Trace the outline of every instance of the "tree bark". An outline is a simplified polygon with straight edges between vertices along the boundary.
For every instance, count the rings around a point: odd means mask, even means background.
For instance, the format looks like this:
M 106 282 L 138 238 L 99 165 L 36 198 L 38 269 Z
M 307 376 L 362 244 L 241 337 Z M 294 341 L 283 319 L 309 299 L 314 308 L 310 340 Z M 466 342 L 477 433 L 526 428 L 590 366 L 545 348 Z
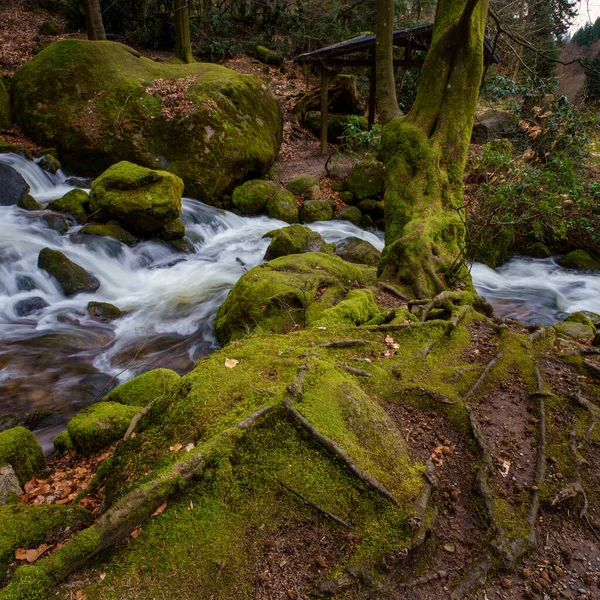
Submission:
M 488 0 L 438 0 L 432 43 L 424 63 L 416 100 L 410 112 L 405 117 L 393 119 L 384 129 L 382 137 L 382 155 L 386 171 L 385 211 L 386 215 L 385 246 L 380 263 L 379 274 L 384 279 L 396 282 L 406 294 L 419 298 L 432 297 L 443 290 L 461 287 L 472 290 L 465 254 L 465 228 L 463 216 L 463 175 L 468 152 L 473 119 L 483 70 L 483 46 Z
M 187 64 L 195 62 L 192 51 L 190 38 L 189 19 L 189 11 L 188 0 L 176 0 L 174 9 L 175 17 L 176 35 L 175 56 Z
M 103 23 L 99 0 L 84 0 L 84 9 L 86 24 L 87 35 L 89 40 L 106 40 L 106 36 Z
M 396 94 L 393 60 L 394 1 L 395 0 L 377 0 L 377 9 L 376 48 L 375 52 L 376 64 L 376 96 L 380 122 L 385 125 L 393 119 L 402 115 L 398 105 Z

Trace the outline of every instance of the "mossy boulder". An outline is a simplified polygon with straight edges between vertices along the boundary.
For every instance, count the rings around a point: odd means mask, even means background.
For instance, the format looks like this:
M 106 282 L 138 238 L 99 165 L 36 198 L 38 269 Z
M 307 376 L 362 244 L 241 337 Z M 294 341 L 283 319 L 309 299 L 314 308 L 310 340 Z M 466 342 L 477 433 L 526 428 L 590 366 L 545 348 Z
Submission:
M 83 454 L 89 454 L 101 449 L 121 439 L 125 433 L 132 419 L 140 410 L 140 406 L 129 406 L 114 402 L 99 402 L 84 409 L 69 421 L 67 430 L 74 449 Z
M 359 162 L 354 167 L 346 182 L 347 189 L 355 196 L 358 201 L 368 198 L 372 198 L 380 195 L 384 189 L 385 177 L 382 163 L 366 162 Z
M 375 267 L 378 265 L 381 254 L 371 243 L 356 237 L 349 237 L 336 244 L 335 254 L 344 260 L 352 263 L 369 265 Z
M 497 268 L 509 259 L 516 240 L 515 228 L 509 225 L 499 226 L 490 225 L 483 233 L 482 237 L 474 251 L 474 259 L 487 265 L 492 268 Z
M 50 210 L 67 214 L 71 216 L 77 223 L 84 224 L 87 220 L 87 208 L 89 208 L 89 202 L 88 193 L 81 189 L 69 190 L 62 198 L 49 202 L 46 208 Z
M 0 206 L 8 206 L 17 205 L 21 198 L 29 194 L 30 188 L 25 180 L 18 171 L 9 165 L 4 163 L 0 163 Z
M 572 269 L 600 270 L 600 259 L 585 250 L 576 250 L 566 254 L 557 261 L 560 266 L 565 268 Z
M 67 452 L 74 448 L 70 437 L 66 429 L 54 437 L 53 444 L 56 451 L 62 454 Z
M 283 256 L 313 252 L 321 252 L 327 254 L 333 254 L 336 245 L 327 243 L 320 234 L 311 230 L 307 227 L 300 225 L 294 225 L 270 232 L 262 236 L 271 238 L 271 242 L 268 247 L 264 257 L 268 261 Z
M 241 337 L 250 329 L 259 328 L 264 331 L 283 332 L 312 323 L 326 310 L 344 299 L 352 285 L 367 285 L 374 281 L 375 269 L 350 264 L 336 257 L 321 253 L 305 253 L 281 257 L 252 269 L 236 283 L 218 312 L 215 327 L 217 338 L 222 342 Z
M 335 114 L 329 114 L 327 124 L 327 135 L 329 143 L 340 143 L 346 134 L 348 127 L 358 128 L 363 131 L 368 131 L 368 119 L 363 116 Z M 310 111 L 306 113 L 304 121 L 304 127 L 310 131 L 316 136 L 320 136 L 321 122 L 321 111 Z
M 333 215 L 333 204 L 328 200 L 308 200 L 303 203 L 300 210 L 300 218 L 302 222 L 307 223 L 319 221 L 324 221 L 332 219 Z
M 41 210 L 41 206 L 30 194 L 26 194 L 19 199 L 17 203 L 18 207 L 24 210 L 30 211 Z
M 114 223 L 92 223 L 84 226 L 78 233 L 79 236 L 96 236 L 101 237 L 105 236 L 114 238 L 126 245 L 133 245 L 136 239 L 135 236 L 118 225 Z
M 25 483 L 35 474 L 44 468 L 44 457 L 42 449 L 33 433 L 23 427 L 19 426 L 4 431 L 0 433 L 0 465 L 9 464 L 12 466 L 21 484 Z
M 56 280 L 65 295 L 68 296 L 86 292 L 91 293 L 96 291 L 100 286 L 98 279 L 70 260 L 60 251 L 45 248 L 40 251 L 38 258 L 38 267 L 46 272 Z
M 307 174 L 301 174 L 295 177 L 286 184 L 287 189 L 293 194 L 297 196 L 303 195 L 307 190 L 313 186 L 320 186 L 320 181 L 318 177 L 314 175 L 306 173 Z
M 168 389 L 180 380 L 180 376 L 175 372 L 169 369 L 161 368 L 149 371 L 126 382 L 113 389 L 109 394 L 104 397 L 103 402 L 117 403 L 129 406 L 145 406 L 159 397 L 166 393 Z
M 166 244 L 175 250 L 180 253 L 187 254 L 193 254 L 197 252 L 193 244 L 189 239 L 184 237 L 185 238 L 173 240 L 166 242 Z
M 120 43 L 69 39 L 56 42 L 44 49 L 15 73 L 11 82 L 11 92 L 17 119 L 27 134 L 40 144 L 57 148 L 64 166 L 84 176 L 95 176 L 119 161 L 126 160 L 149 168 L 166 170 L 184 179 L 186 195 L 208 202 L 221 196 L 252 173 L 264 173 L 270 168 L 278 152 L 282 133 L 280 109 L 277 102 L 264 83 L 255 76 L 241 74 L 221 66 L 204 63 L 181 65 L 155 62 L 140 56 L 136 51 Z M 172 96 L 171 88 L 177 88 L 178 93 Z
M 0 506 L 0 576 L 4 579 L 8 567 L 15 559 L 15 550 L 19 548 L 31 549 L 39 547 L 42 543 L 47 542 L 60 533 L 65 532 L 68 528 L 73 529 L 89 523 L 92 515 L 87 511 L 81 508 L 70 507 L 62 505 L 48 504 L 29 505 L 18 503 Z
M 313 185 L 306 190 L 303 195 L 303 198 L 305 201 L 320 200 L 323 198 L 323 194 L 320 185 Z
M 59 159 L 52 154 L 48 153 L 43 155 L 37 163 L 40 168 L 53 174 L 55 174 L 61 169 L 61 165 Z
M 357 201 L 357 200 L 353 193 L 347 190 L 345 190 L 340 193 L 340 199 L 346 204 L 350 205 L 354 205 Z
M 181 210 L 181 199 L 183 192 L 183 181 L 178 177 L 165 171 L 159 171 L 142 167 L 126 161 L 122 161 L 108 169 L 92 183 L 89 200 L 91 211 L 99 221 L 115 220 L 128 231 L 147 237 L 160 231 L 179 217 Z
M 565 321 L 554 325 L 554 329 L 563 336 L 577 340 L 592 340 L 595 335 L 595 329 L 588 325 L 578 322 L 573 322 Z
M 63 215 L 56 213 L 51 212 L 47 212 L 43 214 L 42 213 L 41 218 L 45 223 L 48 228 L 53 230 L 62 235 L 66 234 L 69 229 L 69 224 L 67 220 Z
M 564 322 L 579 323 L 587 326 L 591 328 L 595 331 L 595 327 L 594 323 L 590 317 L 583 312 L 579 311 L 574 313 L 569 314 L 563 321 Z
M 179 218 L 174 220 L 166 223 L 162 229 L 158 232 L 157 236 L 160 240 L 169 242 L 170 241 L 178 240 L 184 238 L 186 233 L 185 226 Z
M 10 129 L 13 124 L 13 117 L 10 102 L 10 98 L 8 93 L 5 87 L 2 76 L 0 74 L 0 129 Z
M 535 258 L 548 258 L 551 256 L 551 252 L 547 246 L 541 242 L 536 242 L 526 250 L 527 254 L 528 255 Z
M 333 217 L 334 220 L 345 220 L 350 222 L 357 226 L 361 226 L 363 215 L 360 209 L 354 206 L 346 206 L 348 207 L 343 207 L 336 211 Z
M 269 200 L 274 197 L 279 191 L 279 186 L 275 183 L 271 181 L 257 179 L 248 181 L 233 190 L 232 199 L 233 205 L 241 215 L 255 215 L 263 212 Z
M 385 214 L 385 206 L 384 201 L 370 198 L 361 201 L 356 205 L 362 212 L 370 216 L 375 220 L 379 219 L 383 219 Z
M 268 200 L 265 209 L 267 215 L 271 218 L 280 220 L 291 224 L 298 221 L 298 215 L 299 215 L 295 196 L 290 192 L 286 190 L 280 189 L 277 193 Z
M 264 46 L 258 45 L 256 48 L 256 54 L 259 61 L 263 63 L 268 65 L 279 66 L 282 64 L 282 59 L 280 55 Z
M 48 36 L 56 36 L 60 34 L 60 30 L 54 21 L 50 20 L 45 20 L 40 26 L 38 30 L 39 35 Z
M 111 322 L 122 317 L 123 314 L 119 308 L 112 304 L 104 302 L 95 302 L 93 301 L 88 303 L 87 310 L 90 317 L 94 320 L 106 323 Z

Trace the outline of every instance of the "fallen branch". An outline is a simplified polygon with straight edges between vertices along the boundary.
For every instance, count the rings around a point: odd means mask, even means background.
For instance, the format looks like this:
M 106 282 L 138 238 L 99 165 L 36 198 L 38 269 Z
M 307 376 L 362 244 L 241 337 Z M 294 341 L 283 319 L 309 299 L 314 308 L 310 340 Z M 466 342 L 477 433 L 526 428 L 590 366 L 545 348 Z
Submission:
M 369 488 L 377 492 L 391 502 L 396 506 L 400 505 L 397 499 L 380 483 L 363 470 L 334 442 L 316 430 L 308 420 L 296 410 L 288 400 L 283 400 L 282 404 L 292 418 L 310 434 L 320 445 L 346 465 L 353 474 L 359 479 Z
M 475 383 L 469 391 L 465 395 L 464 400 L 465 402 L 476 392 L 494 366 L 500 361 L 504 354 L 506 350 L 502 349 L 486 366 L 483 372 Z
M 367 371 L 353 367 L 345 365 L 339 365 L 343 370 L 356 376 L 363 377 L 372 377 L 372 374 Z
M 303 395 L 303 382 L 308 372 L 309 368 L 307 364 L 303 364 L 299 369 L 298 373 L 294 381 L 287 386 L 287 391 L 296 399 L 301 399 Z
M 441 393 L 421 386 L 417 386 L 415 387 L 409 387 L 400 389 L 393 392 L 395 394 L 406 392 L 428 397 L 435 401 L 440 403 L 449 405 L 453 405 L 457 403 L 457 401 L 451 401 L 448 397 Z
M 347 522 L 309 500 L 300 493 L 285 484 L 281 480 L 277 479 L 278 483 L 284 488 L 288 491 L 296 496 L 309 506 L 310 506 L 328 518 L 345 527 L 349 529 L 353 529 L 353 525 Z

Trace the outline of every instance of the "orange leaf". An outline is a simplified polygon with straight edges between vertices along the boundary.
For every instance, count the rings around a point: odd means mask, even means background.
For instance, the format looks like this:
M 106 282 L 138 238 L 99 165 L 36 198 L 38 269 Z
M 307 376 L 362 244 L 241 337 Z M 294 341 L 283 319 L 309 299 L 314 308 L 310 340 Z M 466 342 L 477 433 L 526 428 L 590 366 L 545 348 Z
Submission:
M 27 550 L 23 548 L 17 548 L 15 552 L 15 556 L 16 560 L 26 560 L 26 554 Z
M 79 590 L 76 593 L 76 600 L 87 600 L 87 597 L 83 591 Z
M 130 535 L 133 539 L 137 538 L 140 534 L 142 530 L 142 525 L 138 525 L 138 526 L 134 528 L 134 529 L 130 534 Z
M 169 447 L 169 450 L 172 452 L 178 452 L 184 446 L 180 443 L 176 443 L 175 445 Z
M 167 507 L 167 501 L 164 501 L 160 506 L 156 508 L 156 509 L 152 514 L 151 516 L 157 516 L 163 514 Z

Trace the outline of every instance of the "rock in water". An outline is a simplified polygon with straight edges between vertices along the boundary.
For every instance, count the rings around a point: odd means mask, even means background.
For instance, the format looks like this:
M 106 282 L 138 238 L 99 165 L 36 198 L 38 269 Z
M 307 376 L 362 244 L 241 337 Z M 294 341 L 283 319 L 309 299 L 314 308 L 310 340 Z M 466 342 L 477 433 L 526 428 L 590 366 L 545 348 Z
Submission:
M 40 311 L 49 306 L 47 302 L 41 297 L 35 296 L 36 297 L 27 298 L 16 303 L 14 309 L 16 314 L 21 317 L 25 317 Z
M 281 116 L 277 101 L 262 81 L 254 76 L 240 74 L 221 66 L 204 63 L 177 65 L 150 61 L 125 45 L 108 41 L 62 40 L 45 48 L 15 74 L 10 84 L 19 123 L 32 138 L 58 150 L 64 167 L 83 175 L 96 175 L 115 163 L 125 159 L 150 168 L 166 169 L 184 179 L 187 194 L 204 201 L 219 198 L 250 174 L 264 173 L 270 168 L 278 152 L 282 137 Z
M 91 212 L 96 214 L 97 219 L 105 222 L 114 219 L 127 230 L 143 236 L 147 236 L 158 233 L 178 218 L 181 211 L 181 199 L 183 191 L 183 181 L 178 177 L 165 171 L 158 171 L 139 166 L 126 161 L 122 161 L 108 169 L 93 182 L 89 198 Z
M 94 292 L 100 287 L 100 283 L 94 276 L 90 274 L 59 251 L 44 248 L 40 252 L 38 258 L 38 267 L 54 277 L 66 296 L 70 296 L 83 292 Z
M 10 206 L 15 205 L 25 196 L 29 193 L 30 188 L 22 176 L 13 168 L 6 164 L 0 162 L 0 206 Z
M 320 234 L 311 230 L 307 227 L 300 225 L 294 225 L 269 232 L 262 237 L 270 237 L 272 240 L 265 254 L 264 259 L 269 261 L 279 257 L 310 252 L 321 252 L 327 254 L 332 254 L 335 247 L 333 244 L 328 244 Z

